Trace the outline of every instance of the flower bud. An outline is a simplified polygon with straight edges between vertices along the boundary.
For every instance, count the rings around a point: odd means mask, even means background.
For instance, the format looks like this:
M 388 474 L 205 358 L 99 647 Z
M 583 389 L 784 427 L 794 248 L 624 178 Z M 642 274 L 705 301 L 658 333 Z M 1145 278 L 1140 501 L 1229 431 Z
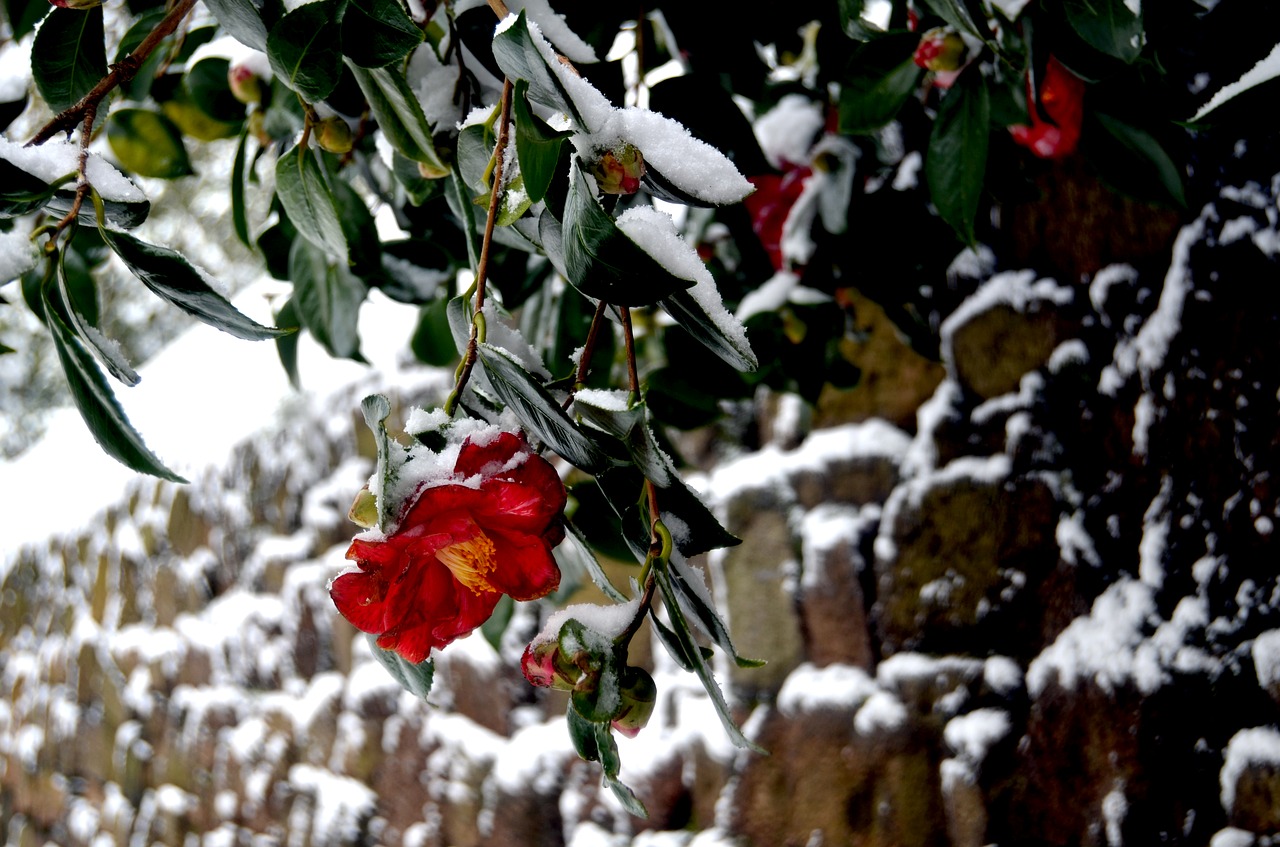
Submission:
M 606 150 L 590 169 L 601 191 L 606 194 L 634 194 L 639 190 L 641 177 L 645 174 L 645 164 L 641 152 L 633 145 L 623 142 L 613 148 Z
M 521 659 L 521 670 L 527 680 L 532 684 L 539 687 L 550 687 L 562 690 L 572 690 L 579 677 L 579 669 L 563 661 L 557 640 L 540 641 L 536 639 L 526 647 Z
M 102 5 L 103 0 L 49 0 L 51 5 L 62 8 L 85 10 L 93 8 Z
M 345 154 L 351 150 L 354 142 L 354 137 L 350 126 L 344 119 L 334 116 L 322 120 L 315 126 L 314 131 L 317 142 L 321 148 L 328 152 L 336 154 Z
M 263 96 L 263 91 L 260 78 L 248 64 L 231 64 L 228 70 L 228 83 L 231 93 L 239 102 L 249 105 L 261 103 Z
M 923 34 L 913 57 L 915 64 L 930 71 L 956 71 L 964 65 L 967 49 L 964 41 L 958 34 L 946 27 L 936 27 Z
M 348 519 L 357 525 L 367 529 L 376 526 L 378 522 L 376 496 L 366 487 L 360 490 L 350 508 L 348 514 Z
M 628 666 L 624 671 L 621 680 L 620 693 L 622 704 L 614 716 L 612 722 L 613 728 L 627 737 L 635 737 L 648 722 L 654 710 L 657 693 L 656 686 L 651 676 L 641 668 Z

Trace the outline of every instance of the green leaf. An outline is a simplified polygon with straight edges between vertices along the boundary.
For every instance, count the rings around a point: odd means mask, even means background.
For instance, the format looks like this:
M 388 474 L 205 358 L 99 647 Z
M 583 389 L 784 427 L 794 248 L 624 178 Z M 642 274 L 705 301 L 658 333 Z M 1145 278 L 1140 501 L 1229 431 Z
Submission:
M 377 636 L 370 633 L 367 637 L 372 653 L 398 683 L 407 690 L 426 702 L 433 684 L 434 664 L 430 658 L 418 663 L 411 663 L 393 651 L 382 648 L 377 645 Z
M 37 211 L 47 205 L 51 201 L 58 189 L 56 185 L 48 185 L 41 179 L 18 167 L 4 158 L 0 158 L 0 219 L 16 218 Z M 64 184 L 75 179 L 74 173 L 68 175 L 60 184 Z
M 275 338 L 277 354 L 293 389 L 298 390 L 301 386 L 297 363 L 297 350 L 300 331 L 300 321 L 293 298 L 289 298 L 275 315 L 276 325 L 282 329 L 293 331 Z
M 448 299 L 441 298 L 421 308 L 410 344 L 411 349 L 418 360 L 438 367 L 444 367 L 457 360 L 458 356 L 450 331 L 447 313 Z
M 230 61 L 222 57 L 204 57 L 190 66 L 183 78 L 182 87 L 190 96 L 192 104 L 213 121 L 238 128 L 244 123 L 245 107 L 232 93 L 229 82 Z
M 383 67 L 403 59 L 423 40 L 423 33 L 405 11 L 398 0 L 349 0 L 343 13 L 341 25 L 343 52 L 352 63 L 365 68 Z
M 417 163 L 409 159 L 397 151 L 392 151 L 392 171 L 396 179 L 403 188 L 411 205 L 417 207 L 438 194 L 440 190 L 441 182 L 434 180 L 428 180 L 421 175 Z
M 49 299 L 51 291 L 46 287 L 43 291 L 44 313 L 74 401 L 91 434 L 106 453 L 132 470 L 176 482 L 187 481 L 169 470 L 146 446 L 142 438 L 129 422 L 110 388 L 95 365 L 91 356 L 83 349 L 74 332 L 64 321 Z
M 1104 113 L 1094 112 L 1092 116 L 1105 131 L 1106 135 L 1102 137 L 1095 135 L 1088 147 L 1088 154 L 1102 178 L 1120 190 L 1141 197 L 1186 208 L 1186 200 L 1182 171 L 1156 138 L 1146 131 Z
M 492 44 L 495 59 L 503 72 L 512 80 L 520 79 L 528 82 L 530 99 L 555 111 L 567 114 L 578 129 L 591 131 L 597 128 L 588 126 L 562 81 L 534 41 L 528 27 L 525 12 L 522 10 L 513 24 L 494 37 Z
M 491 168 L 495 138 L 491 127 L 481 124 L 471 124 L 460 132 L 457 140 L 456 157 L 457 169 L 468 188 L 476 192 L 477 196 L 473 198 L 473 204 L 480 205 L 482 201 L 487 208 L 488 196 L 491 183 Z
M 54 7 L 46 17 L 33 42 L 31 54 L 31 70 L 39 92 L 54 113 L 61 112 L 78 102 L 107 74 L 107 67 L 102 6 L 85 10 Z
M 250 0 L 204 0 L 205 4 L 217 19 L 219 23 L 226 31 L 240 42 L 261 52 L 267 52 L 268 33 L 259 10 L 260 4 Z
M 694 640 L 679 603 L 678 597 L 665 570 L 657 567 L 653 572 L 663 600 L 663 604 L 671 621 L 671 631 L 680 649 L 679 657 L 689 661 L 695 674 L 703 684 L 728 735 L 735 745 L 759 753 L 766 753 L 763 749 L 747 738 L 733 720 L 723 694 L 700 648 Z
M 618 780 L 614 776 L 606 775 L 605 782 L 626 811 L 635 817 L 644 818 L 648 817 L 647 809 L 630 788 Z M 603 731 L 608 732 L 607 725 Z
M 575 162 L 571 170 L 571 181 L 562 224 L 562 240 L 568 277 L 572 284 L 586 296 L 613 304 L 629 306 L 648 306 L 692 286 L 693 281 L 676 277 L 623 233 L 598 202 L 579 164 Z
M 351 273 L 344 264 L 336 264 L 322 251 L 304 239 L 295 239 L 289 256 L 289 275 L 294 284 L 294 302 L 301 322 L 334 358 L 362 359 L 359 349 L 358 312 L 367 292 L 365 284 Z
M 420 163 L 427 176 L 438 178 L 446 176 L 451 171 L 440 158 L 434 147 L 430 126 L 414 93 L 402 73 L 390 68 L 367 69 L 348 62 L 358 85 L 365 96 L 372 115 L 394 150 L 412 161 Z
M 461 173 L 456 166 L 446 181 L 446 200 L 450 210 L 459 220 L 466 243 L 470 269 L 474 272 L 478 267 L 481 245 L 478 239 L 478 229 L 473 206 Z
M 705 587 L 693 585 L 693 581 L 701 578 L 688 565 L 677 561 L 670 561 L 668 573 L 674 594 L 686 615 L 691 616 L 698 628 L 735 661 L 739 667 L 748 668 L 760 667 L 767 663 L 761 660 L 745 658 L 739 655 L 734 645 L 727 626 L 717 611 L 704 596 Z
M 209 325 L 242 339 L 261 340 L 286 335 L 287 330 L 263 326 L 242 313 L 208 283 L 204 274 L 179 253 L 169 248 L 147 243 L 129 234 L 99 227 L 102 238 L 136 277 L 153 293 Z
M 374 276 L 381 272 L 382 258 L 381 243 L 378 236 L 375 221 L 364 200 L 350 184 L 341 178 L 334 178 L 332 182 L 334 200 L 340 216 L 340 221 L 348 246 L 348 256 L 351 272 L 363 278 Z
M 914 33 L 895 33 L 869 41 L 854 50 L 848 64 L 849 70 L 842 81 L 839 105 L 839 129 L 842 134 L 866 134 L 874 132 L 892 121 L 917 88 L 923 70 L 913 62 L 913 53 L 919 42 L 919 35 Z
M 111 376 L 131 388 L 140 381 L 140 377 L 124 356 L 119 344 L 102 333 L 92 325 L 95 321 L 88 319 L 77 309 L 71 293 L 65 262 L 68 250 L 64 250 L 59 255 L 57 265 L 58 289 L 63 310 L 60 317 L 65 317 L 83 345 L 89 349 Z M 96 292 L 91 290 L 89 299 L 96 304 Z
M 301 235 L 327 255 L 347 261 L 349 249 L 334 195 L 330 190 L 324 173 L 313 151 L 303 149 L 295 145 L 278 159 L 276 167 L 276 192 L 290 220 Z
M 528 80 L 520 79 L 515 84 L 512 103 L 515 115 L 517 155 L 527 194 L 533 202 L 539 202 L 544 198 L 554 176 L 563 141 L 573 133 L 555 131 L 531 111 L 527 100 Z
M 599 749 L 597 744 L 596 725 L 580 716 L 571 700 L 568 704 L 566 717 L 569 735 L 579 756 L 584 760 L 590 762 L 599 760 Z
M 680 291 L 661 301 L 659 305 L 682 327 L 725 362 L 741 372 L 752 372 L 758 367 L 758 359 L 745 338 L 729 334 L 707 311 L 702 302 L 686 291 Z
M 167 11 L 162 7 L 148 9 L 138 15 L 118 44 L 113 61 L 119 63 L 138 47 L 163 19 Z M 152 52 L 138 69 L 132 80 L 122 85 L 121 89 L 126 99 L 142 102 L 150 96 L 152 83 L 168 57 L 165 49 L 157 49 Z
M 926 5 L 949 24 L 957 30 L 968 33 L 984 41 L 990 41 L 990 33 L 985 31 L 976 24 L 974 18 L 962 0 L 925 0 Z
M 108 142 L 114 154 L 124 168 L 143 176 L 166 179 L 173 179 L 194 173 L 179 129 L 161 113 L 147 109 L 121 108 L 112 111 L 107 121 L 106 130 Z
M 1130 64 L 1137 60 L 1144 46 L 1144 31 L 1142 18 L 1131 11 L 1125 0 L 1064 0 L 1062 6 L 1067 22 L 1086 43 L 1103 53 Z
M 267 54 L 273 71 L 282 82 L 309 102 L 314 103 L 324 100 L 336 87 L 341 75 L 342 52 L 340 31 L 336 22 L 337 4 L 331 0 L 317 0 L 296 8 L 282 16 L 271 29 L 267 39 Z
M 515 412 L 523 424 L 541 441 L 563 458 L 588 473 L 595 473 L 611 466 L 614 462 L 597 441 L 577 427 L 546 389 L 505 350 L 483 343 L 479 345 L 479 357 L 494 389 L 505 404 Z
M 625 603 L 629 599 L 613 585 L 589 546 L 580 529 L 571 522 L 566 521 L 566 532 L 564 540 L 553 550 L 558 562 L 563 558 L 572 559 L 579 567 L 587 572 L 595 585 L 611 600 L 617 603 Z
M 865 0 L 838 0 L 838 9 L 841 29 L 848 38 L 863 42 L 871 40 L 881 35 L 882 31 L 871 24 L 864 18 Z
M 989 95 L 980 67 L 975 62 L 962 73 L 942 101 L 931 134 L 925 168 L 931 198 L 940 215 L 966 244 L 975 244 L 974 226 L 984 182 L 989 138 Z
M 245 197 L 245 178 L 247 161 L 247 143 L 249 132 L 247 125 L 240 135 L 235 153 L 230 180 L 230 195 L 233 229 L 238 239 L 246 248 L 253 249 L 254 245 L 250 237 Z
M 391 412 L 391 404 L 385 396 L 376 394 L 366 396 L 361 402 L 361 410 L 366 424 L 373 433 L 376 447 L 376 475 L 378 479 L 377 513 L 378 529 L 385 533 L 388 529 L 388 504 L 385 497 L 385 493 L 392 490 L 398 478 L 401 465 L 401 455 L 392 456 L 393 444 L 387 431 L 386 422 Z
M 602 395 L 591 392 L 579 392 L 575 397 L 574 410 L 585 421 L 622 442 L 626 447 L 633 461 L 644 476 L 655 484 L 661 486 L 670 485 L 671 471 L 669 463 L 658 449 L 649 429 L 649 419 L 646 406 L 640 402 L 628 407 L 626 401 L 627 393 L 621 390 L 610 391 L 611 401 L 598 406 L 595 401 Z

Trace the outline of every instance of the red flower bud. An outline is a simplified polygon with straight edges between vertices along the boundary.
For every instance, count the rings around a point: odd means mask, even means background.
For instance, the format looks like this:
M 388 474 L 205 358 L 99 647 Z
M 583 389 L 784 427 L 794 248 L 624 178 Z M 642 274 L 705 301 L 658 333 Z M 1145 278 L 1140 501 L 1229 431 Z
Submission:
M 51 5 L 63 8 L 85 10 L 102 5 L 103 0 L 49 0 Z
M 1016 125 L 1009 128 L 1016 142 L 1026 147 L 1039 157 L 1049 159 L 1063 158 L 1074 152 L 1078 143 L 1083 115 L 1084 82 L 1059 62 L 1056 58 L 1050 55 L 1040 89 L 1040 108 L 1033 102 L 1029 104 L 1030 125 Z M 1028 100 L 1031 96 L 1031 81 L 1028 77 Z M 1045 120 L 1041 115 L 1041 109 L 1050 120 Z
M 608 194 L 634 194 L 639 190 L 641 178 L 645 172 L 645 165 L 642 153 L 634 146 L 625 142 L 613 148 L 605 151 L 591 168 L 601 192 Z
M 228 74 L 228 84 L 232 94 L 239 102 L 247 104 L 257 104 L 262 101 L 263 95 L 260 77 L 247 64 L 234 64 L 229 67 Z
M 657 689 L 653 679 L 645 670 L 635 667 L 627 667 L 622 675 L 620 691 L 622 704 L 612 721 L 613 728 L 628 737 L 635 737 L 648 722 L 653 713 L 656 701 Z
M 521 659 L 521 670 L 527 680 L 532 684 L 539 687 L 550 687 L 562 690 L 572 690 L 576 682 L 578 669 L 562 661 L 558 644 L 556 640 L 540 641 L 536 639 L 526 647 Z
M 913 57 L 915 64 L 930 71 L 955 71 L 963 66 L 966 58 L 967 48 L 964 41 L 958 34 L 946 27 L 936 27 L 923 34 Z

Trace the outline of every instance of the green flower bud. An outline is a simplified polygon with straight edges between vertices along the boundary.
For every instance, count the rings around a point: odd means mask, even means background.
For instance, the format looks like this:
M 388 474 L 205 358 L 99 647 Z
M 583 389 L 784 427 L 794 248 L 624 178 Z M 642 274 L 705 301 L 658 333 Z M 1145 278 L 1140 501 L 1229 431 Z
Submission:
M 228 68 L 228 84 L 232 94 L 239 102 L 250 105 L 261 103 L 263 96 L 263 91 L 260 78 L 251 67 L 245 64 L 234 64 Z
M 641 668 L 629 666 L 623 671 L 620 690 L 622 704 L 612 720 L 613 728 L 627 737 L 635 737 L 648 722 L 654 710 L 657 692 L 656 686 L 651 676 Z
M 313 130 L 318 144 L 325 151 L 336 154 L 345 154 L 351 150 L 354 142 L 354 138 L 351 128 L 344 119 L 335 116 L 320 121 Z
M 645 164 L 641 152 L 633 145 L 624 142 L 603 152 L 600 157 L 591 167 L 591 171 L 601 191 L 607 194 L 634 194 L 639 190 L 641 179 L 645 172 Z

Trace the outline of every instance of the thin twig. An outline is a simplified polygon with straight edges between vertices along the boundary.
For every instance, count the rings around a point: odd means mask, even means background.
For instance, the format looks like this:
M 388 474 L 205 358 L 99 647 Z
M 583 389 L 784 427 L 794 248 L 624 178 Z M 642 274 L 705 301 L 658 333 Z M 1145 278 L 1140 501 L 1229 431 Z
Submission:
M 488 0 L 488 4 L 495 14 L 500 20 L 505 19 L 510 13 L 510 11 L 503 0 Z
M 572 402 L 574 394 L 581 386 L 585 385 L 601 328 L 605 322 L 605 311 L 609 305 L 601 299 L 597 304 L 578 363 L 573 386 L 568 397 L 563 404 L 563 408 L 567 409 Z
M 106 95 L 119 86 L 126 84 L 134 78 L 141 66 L 163 39 L 173 33 L 181 22 L 195 6 L 197 0 L 180 0 L 173 8 L 128 56 L 111 66 L 109 72 L 79 101 L 58 114 L 36 133 L 26 146 L 40 145 L 59 132 L 70 134 L 88 113 L 94 113 Z M 81 143 L 87 145 L 87 136 Z
M 619 312 L 624 333 L 624 339 L 629 376 L 630 402 L 633 403 L 639 400 L 640 390 L 631 317 L 629 307 L 619 306 Z
M 504 79 L 499 130 L 494 153 L 495 161 L 486 224 L 476 271 L 475 290 L 475 304 L 470 334 L 464 358 L 459 370 L 455 386 L 445 404 L 445 411 L 451 415 L 473 371 L 477 357 L 486 287 L 488 262 L 503 188 L 503 176 L 510 118 L 512 85 L 509 79 Z

